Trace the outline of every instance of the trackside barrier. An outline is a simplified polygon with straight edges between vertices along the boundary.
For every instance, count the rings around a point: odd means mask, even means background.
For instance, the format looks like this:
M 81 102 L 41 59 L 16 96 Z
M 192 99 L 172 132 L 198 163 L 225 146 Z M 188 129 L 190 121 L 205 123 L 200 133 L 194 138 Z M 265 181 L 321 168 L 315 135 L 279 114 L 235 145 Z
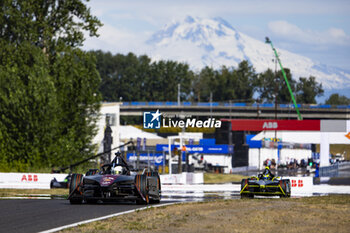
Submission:
M 55 177 L 58 181 L 62 181 L 68 174 L 54 174 L 32 173 L 0 173 L 0 188 L 23 189 L 49 189 L 51 180 Z M 161 183 L 165 185 L 169 184 L 172 185 L 188 185 L 190 189 L 196 186 L 204 183 L 204 178 L 203 173 L 181 173 L 183 174 L 160 175 Z M 291 188 L 292 196 L 297 195 L 312 195 L 313 191 L 313 177 L 283 177 L 283 179 L 290 179 L 291 183 Z M 239 192 L 240 185 L 226 184 L 226 186 L 235 187 Z M 204 187 L 208 187 L 211 185 L 201 185 Z
M 337 177 L 339 173 L 339 164 L 337 163 L 335 164 L 330 166 L 320 167 L 319 170 L 319 176 L 322 177 Z
M 162 184 L 203 184 L 204 182 L 204 177 L 203 173 L 189 173 L 185 172 L 181 174 L 174 174 L 170 175 L 164 174 L 166 175 L 160 175 L 160 179 Z
M 22 189 L 50 189 L 50 183 L 53 178 L 55 178 L 59 181 L 62 181 L 69 174 L 55 174 L 33 173 L 0 173 L 0 188 Z
M 0 173 L 0 188 L 23 189 L 50 189 L 50 183 L 53 178 L 55 178 L 59 181 L 62 181 L 69 174 L 55 174 L 33 173 Z M 183 174 L 164 175 L 160 175 L 161 183 L 168 184 L 203 184 L 204 182 L 203 173 L 181 173 Z
M 313 191 L 313 177 L 282 177 L 282 179 L 290 179 L 291 185 L 291 192 L 292 196 L 295 195 L 312 195 Z

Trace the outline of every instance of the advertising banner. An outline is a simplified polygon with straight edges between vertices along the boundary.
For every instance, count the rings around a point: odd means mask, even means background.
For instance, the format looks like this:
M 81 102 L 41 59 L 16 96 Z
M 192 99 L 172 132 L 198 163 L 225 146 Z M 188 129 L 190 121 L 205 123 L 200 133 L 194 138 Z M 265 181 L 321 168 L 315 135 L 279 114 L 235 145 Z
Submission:
M 59 181 L 63 181 L 67 174 L 55 174 L 33 173 L 0 173 L 0 188 L 5 188 L 26 189 L 50 189 L 50 183 L 53 178 L 55 178 Z
M 231 121 L 231 131 L 253 131 L 276 130 L 287 130 L 296 131 L 294 130 L 303 131 L 320 131 L 321 127 L 321 120 L 264 120 L 242 119 L 232 119 L 234 120 L 226 119 L 221 120 L 224 121 Z
M 161 165 L 163 165 L 163 154 L 161 153 L 140 153 L 139 156 L 140 161 L 144 162 L 148 162 L 149 159 L 150 163 L 150 164 L 158 166 Z M 127 153 L 127 160 L 128 162 L 132 162 L 137 161 L 137 154 L 131 153 Z
M 211 154 L 229 154 L 233 153 L 233 146 L 231 145 L 186 145 L 186 151 L 191 154 L 192 153 Z M 168 144 L 157 144 L 156 147 L 156 151 L 161 151 L 168 152 Z M 171 150 L 173 151 L 175 147 L 179 150 L 180 150 L 180 146 L 178 145 L 171 145 Z

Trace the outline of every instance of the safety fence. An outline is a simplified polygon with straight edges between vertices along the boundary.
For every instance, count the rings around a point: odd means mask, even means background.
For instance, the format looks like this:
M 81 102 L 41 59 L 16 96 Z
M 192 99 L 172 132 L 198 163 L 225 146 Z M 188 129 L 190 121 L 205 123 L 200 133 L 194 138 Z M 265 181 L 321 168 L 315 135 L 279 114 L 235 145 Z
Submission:
M 338 162 L 330 166 L 320 167 L 319 170 L 319 176 L 322 177 L 338 177 L 339 175 L 339 171 L 345 169 L 350 169 L 350 162 L 346 161 L 344 162 Z
M 218 106 L 227 107 L 249 107 L 270 108 L 274 108 L 276 104 L 272 103 L 242 103 L 212 102 L 180 102 L 180 104 L 177 102 L 170 101 L 164 102 L 148 102 L 138 101 L 135 101 L 131 102 L 123 102 L 122 106 L 182 106 L 186 107 L 187 106 L 210 107 L 220 107 Z M 297 104 L 298 108 L 313 109 L 350 109 L 350 105 L 340 105 L 318 104 L 320 105 L 314 104 Z M 282 108 L 294 108 L 294 104 L 278 104 L 277 107 Z

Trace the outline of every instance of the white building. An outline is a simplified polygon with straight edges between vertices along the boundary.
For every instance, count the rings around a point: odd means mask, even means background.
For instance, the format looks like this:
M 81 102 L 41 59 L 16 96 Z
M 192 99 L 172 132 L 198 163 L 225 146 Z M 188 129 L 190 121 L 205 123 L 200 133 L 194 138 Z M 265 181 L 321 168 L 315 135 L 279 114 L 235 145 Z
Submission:
M 119 135 L 120 127 L 120 107 L 121 103 L 117 102 L 114 103 L 102 103 L 100 110 L 100 114 L 99 118 L 97 122 L 98 131 L 96 136 L 94 137 L 93 142 L 93 143 L 98 145 L 98 152 L 102 152 L 103 150 L 103 145 L 104 133 L 106 126 L 106 118 L 109 117 L 109 121 L 112 131 L 113 142 L 111 148 L 119 147 L 120 143 L 120 139 Z

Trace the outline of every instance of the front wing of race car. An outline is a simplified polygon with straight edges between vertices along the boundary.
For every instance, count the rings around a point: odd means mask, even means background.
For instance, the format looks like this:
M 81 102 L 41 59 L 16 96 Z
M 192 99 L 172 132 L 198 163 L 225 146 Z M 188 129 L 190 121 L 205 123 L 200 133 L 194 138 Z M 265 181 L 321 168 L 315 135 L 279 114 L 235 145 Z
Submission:
M 288 179 L 283 180 L 278 177 L 275 178 L 271 180 L 260 180 L 260 179 L 256 177 L 251 177 L 253 178 L 243 179 L 241 185 L 241 189 L 240 194 L 242 198 L 246 197 L 250 197 L 251 198 L 255 196 L 253 195 L 270 196 L 290 197 L 291 193 L 290 180 Z

